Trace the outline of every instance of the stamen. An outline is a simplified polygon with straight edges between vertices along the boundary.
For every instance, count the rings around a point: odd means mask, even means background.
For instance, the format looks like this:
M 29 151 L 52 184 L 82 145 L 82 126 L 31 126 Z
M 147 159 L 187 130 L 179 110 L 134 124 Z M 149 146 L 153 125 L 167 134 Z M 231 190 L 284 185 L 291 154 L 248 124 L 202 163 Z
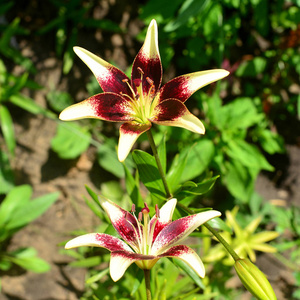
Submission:
M 152 86 L 154 83 L 155 82 L 148 77 L 146 77 L 147 82 Z
M 156 217 L 159 218 L 160 218 L 160 211 L 157 204 L 155 205 Z
M 128 221 L 130 220 L 128 218 L 127 220 L 128 212 L 125 213 L 125 218 L 127 222 L 131 225 L 132 228 L 135 233 L 136 237 L 137 247 L 135 244 L 131 245 L 135 250 L 137 252 L 139 252 L 142 247 L 142 235 L 139 223 L 137 221 L 138 232 L 135 227 L 132 223 L 132 222 Z M 135 215 L 134 218 L 136 219 Z
M 131 212 L 134 213 L 135 211 L 135 204 L 132 204 Z
M 140 73 L 141 74 L 143 75 L 144 74 L 143 70 L 139 67 L 137 67 L 137 69 Z
M 122 82 L 126 83 L 128 86 L 134 97 L 135 97 L 135 93 L 129 82 L 130 81 L 126 78 L 121 80 L 123 81 Z M 131 99 L 131 98 L 128 94 L 127 96 Z M 123 94 L 124 96 L 127 94 Z
M 141 222 L 143 217 L 143 213 L 141 212 L 139 212 L 138 217 L 138 221 Z

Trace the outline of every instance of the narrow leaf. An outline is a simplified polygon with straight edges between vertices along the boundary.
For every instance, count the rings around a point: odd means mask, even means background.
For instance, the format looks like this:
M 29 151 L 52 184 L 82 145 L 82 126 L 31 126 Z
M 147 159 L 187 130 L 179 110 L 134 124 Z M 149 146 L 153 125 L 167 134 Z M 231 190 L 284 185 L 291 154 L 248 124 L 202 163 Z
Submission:
M 14 156 L 15 146 L 16 148 L 16 143 L 14 131 L 14 125 L 9 111 L 5 106 L 1 105 L 0 106 L 0 125 L 6 144 L 9 151 L 12 156 Z
M 24 226 L 30 222 L 34 220 L 42 214 L 57 200 L 59 193 L 49 193 L 27 203 L 27 204 L 23 205 L 14 211 L 14 213 L 10 219 L 5 228 L 10 230 Z
M 154 199 L 159 200 L 165 200 L 166 198 L 165 190 L 163 184 L 159 171 L 158 171 L 154 157 L 147 153 L 143 151 L 139 150 L 135 150 L 133 153 L 133 158 L 137 166 L 140 175 L 140 179 L 149 191 Z

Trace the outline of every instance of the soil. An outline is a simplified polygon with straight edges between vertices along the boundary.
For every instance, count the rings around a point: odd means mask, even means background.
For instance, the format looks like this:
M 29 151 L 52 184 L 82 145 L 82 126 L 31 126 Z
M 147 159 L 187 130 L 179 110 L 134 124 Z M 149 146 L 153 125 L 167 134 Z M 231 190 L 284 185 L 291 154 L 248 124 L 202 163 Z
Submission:
M 30 184 L 33 188 L 35 197 L 51 192 L 60 191 L 60 197 L 45 214 L 16 234 L 10 242 L 9 250 L 30 246 L 36 248 L 40 257 L 51 263 L 51 270 L 43 274 L 37 274 L 16 268 L 6 274 L 2 274 L 1 282 L 2 286 L 0 299 L 45 300 L 71 300 L 79 299 L 84 290 L 85 270 L 68 267 L 68 263 L 73 260 L 63 253 L 61 244 L 70 238 L 72 231 L 84 229 L 88 232 L 93 232 L 98 220 L 86 205 L 82 196 L 89 197 L 84 187 L 85 183 L 97 192 L 106 175 L 100 168 L 95 160 L 95 149 L 92 147 L 77 159 L 71 160 L 61 160 L 51 149 L 51 140 L 55 134 L 57 122 L 41 116 L 33 115 L 13 107 L 13 115 L 17 140 L 16 158 L 13 162 L 17 184 Z M 76 101 L 82 100 L 88 96 L 84 86 L 86 82 L 81 76 L 90 76 L 89 70 L 77 59 L 69 75 L 62 74 L 62 62 L 56 58 L 52 40 L 47 40 L 47 36 L 40 36 L 32 35 L 30 39 L 20 38 L 18 44 L 24 56 L 31 58 L 37 67 L 37 74 L 33 79 L 45 88 L 28 94 L 43 107 L 47 107 L 46 96 L 47 92 L 54 89 L 63 91 L 67 91 L 73 95 Z M 144 25 L 137 18 L 137 13 L 131 9 L 134 5 L 123 7 L 114 13 L 114 1 L 100 1 L 100 8 L 96 9 L 93 13 L 107 16 L 114 20 L 119 20 L 120 28 L 130 28 L 126 34 L 108 33 L 97 31 L 90 33 L 81 33 L 77 43 L 100 55 L 107 60 L 113 60 L 121 68 L 125 70 L 132 61 L 136 52 L 140 46 L 134 38 Z M 287 156 L 288 164 L 271 178 L 261 173 L 257 181 L 257 190 L 266 200 L 275 199 L 282 199 L 289 205 L 300 205 L 300 148 L 296 145 L 288 145 L 287 150 Z M 294 283 L 291 271 L 282 264 L 271 255 L 261 255 L 258 259 L 258 265 L 268 276 L 276 291 L 279 300 L 291 299 L 290 288 Z M 21 18 L 21 22 L 30 22 L 33 31 L 48 21 L 39 18 L 30 10 L 33 6 L 28 5 L 21 8 L 18 14 Z M 16 66 L 12 71 L 16 73 L 20 72 Z M 230 284 L 235 286 L 240 284 L 234 281 Z M 243 299 L 250 299 L 248 292 Z M 89 46 L 89 41 L 97 41 Z M 281 182 L 276 181 L 279 176 Z M 38 6 L 36 1 L 31 2 Z

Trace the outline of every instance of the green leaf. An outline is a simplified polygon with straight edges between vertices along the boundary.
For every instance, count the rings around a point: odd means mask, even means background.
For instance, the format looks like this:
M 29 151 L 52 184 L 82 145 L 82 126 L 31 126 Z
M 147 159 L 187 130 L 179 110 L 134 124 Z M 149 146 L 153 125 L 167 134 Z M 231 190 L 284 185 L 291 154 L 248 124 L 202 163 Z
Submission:
M 189 149 L 188 148 L 179 154 L 179 160 L 183 160 L 188 151 L 187 161 L 186 159 L 186 165 L 182 173 L 180 182 L 184 182 L 192 179 L 202 174 L 207 168 L 214 157 L 215 147 L 212 141 L 210 140 L 201 139 L 200 141 L 196 143 Z
M 31 186 L 27 185 L 20 185 L 22 186 L 15 187 L 11 190 L 2 202 L 0 206 L 0 226 L 2 226 L 6 223 L 12 218 L 14 213 L 20 208 L 18 207 L 22 207 L 28 203 L 32 194 L 32 190 Z
M 10 2 L 3 4 L 5 3 L 1 4 L 0 9 L 0 15 L 4 15 L 14 4 L 14 2 L 12 1 L 8 1 Z
M 104 276 L 108 275 L 109 271 L 109 268 L 107 268 L 93 276 L 89 277 L 86 281 L 86 284 L 89 285 L 94 284 L 92 283 L 99 282 Z
M 131 199 L 134 204 L 135 204 L 136 208 L 143 208 L 144 204 L 144 202 L 139 190 L 139 187 L 138 180 L 134 179 L 134 178 L 129 170 L 124 163 L 123 165 L 125 173 L 125 180 L 126 188 L 127 192 Z
M 91 188 L 86 185 L 85 186 L 85 187 L 87 191 L 95 203 L 101 208 L 100 202 L 99 202 L 97 193 L 94 192 Z
M 285 151 L 284 142 L 282 138 L 276 133 L 266 129 L 259 131 L 257 135 L 258 140 L 265 151 L 270 154 L 280 153 L 284 153 Z
M 210 1 L 201 0 L 203 1 L 195 0 L 185 0 L 181 8 L 179 9 L 178 16 L 175 20 L 171 21 L 166 25 L 164 29 L 166 32 L 170 32 L 175 30 L 184 25 L 188 22 L 189 19 L 195 16 L 199 16 L 203 12 L 207 5 Z
M 14 125 L 10 114 L 8 110 L 5 106 L 1 105 L 0 106 L 0 125 L 6 144 L 9 151 L 12 156 L 14 156 L 14 154 L 16 143 L 14 131 Z
M 50 92 L 46 95 L 46 97 L 50 107 L 57 112 L 60 112 L 67 107 L 73 104 L 74 102 L 70 94 L 66 92 L 56 91 L 58 90 L 54 90 Z
M 219 29 L 220 27 L 220 20 L 222 17 L 222 9 L 221 5 L 217 2 L 212 1 L 208 12 L 203 21 L 204 23 L 203 28 L 204 34 L 207 40 L 217 40 L 221 38 L 221 34 Z
M 198 274 L 189 266 L 183 261 L 178 259 L 172 259 L 173 263 L 184 271 L 195 283 L 198 286 L 202 289 L 205 289 L 205 286 L 202 281 Z
M 179 193 L 182 197 L 182 195 L 188 196 L 193 195 L 202 195 L 208 192 L 214 185 L 219 176 L 215 176 L 215 177 L 209 179 L 203 182 L 196 184 L 192 182 L 187 182 L 187 183 L 182 185 L 179 191 Z
M 9 98 L 10 102 L 27 111 L 33 114 L 41 114 L 51 118 L 56 118 L 56 115 L 49 111 L 41 107 L 36 103 L 32 99 L 20 94 L 16 94 L 14 95 L 13 95 Z
M 108 181 L 101 184 L 101 193 L 104 197 L 117 202 L 121 201 L 124 195 L 124 192 L 118 181 Z
M 182 156 L 179 160 L 179 155 L 177 155 L 173 161 L 172 165 L 167 175 L 167 181 L 171 190 L 172 194 L 178 187 L 179 182 L 180 183 L 182 175 L 183 172 L 186 167 L 187 157 L 188 157 L 188 153 L 187 152 L 183 158 Z
M 230 233 L 232 233 L 232 229 L 221 219 L 217 217 L 218 218 L 214 218 L 207 222 L 210 226 L 214 228 L 222 231 L 226 231 Z
M 231 161 L 225 161 L 224 166 L 226 171 L 223 174 L 222 179 L 228 189 L 232 195 L 246 203 L 249 201 L 250 197 L 254 190 L 254 182 L 259 171 L 256 169 L 252 170 L 253 173 L 250 173 L 250 169 L 241 164 L 238 160 L 233 160 Z
M 151 193 L 151 196 L 156 200 L 166 200 L 166 196 L 164 186 L 159 172 L 156 165 L 155 158 L 149 154 L 143 151 L 139 150 L 134 150 L 133 154 L 133 158 L 137 166 L 141 180 L 146 187 Z M 162 202 L 158 203 L 161 204 Z
M 74 123 L 66 123 L 59 122 L 57 128 L 57 132 L 56 136 L 52 139 L 51 144 L 53 150 L 57 153 L 60 158 L 65 159 L 73 159 L 77 157 L 85 151 L 86 151 L 89 146 L 91 139 L 91 135 L 86 127 L 82 127 Z
M 5 194 L 8 192 L 13 188 L 14 184 L 14 175 L 11 169 L 9 162 L 8 156 L 5 152 L 0 150 L 0 194 Z
M 57 199 L 59 195 L 59 193 L 50 193 L 45 195 L 44 195 L 33 200 L 23 205 L 18 207 L 7 223 L 5 228 L 8 230 L 11 230 L 19 228 L 26 225 L 27 224 L 34 220 L 45 212 Z
M 243 140 L 239 139 L 234 139 L 236 140 L 230 140 L 228 143 L 228 148 L 226 149 L 226 153 L 233 159 L 238 160 L 240 163 L 249 168 L 254 168 L 259 170 L 263 169 L 264 170 L 273 171 L 274 167 L 268 163 L 268 162 L 262 154 L 256 147 L 256 146 L 250 144 Z
M 233 131 L 237 129 L 245 129 L 258 123 L 264 118 L 263 114 L 257 112 L 257 110 L 254 104 L 254 100 L 250 98 L 245 97 L 243 98 L 237 98 L 232 102 L 222 107 L 220 113 L 222 115 L 221 122 L 216 123 L 217 127 L 221 129 L 225 129 L 229 131 Z
M 98 266 L 101 262 L 101 257 L 99 256 L 94 256 L 85 259 L 79 260 L 69 263 L 69 266 L 73 267 L 82 268 L 86 268 Z
M 44 273 L 50 270 L 50 265 L 44 260 L 40 258 L 36 257 L 31 257 L 19 258 L 11 257 L 10 260 L 15 264 L 16 264 L 25 269 L 36 273 Z
M 267 65 L 267 61 L 265 58 L 261 57 L 254 57 L 253 60 L 245 61 L 241 64 L 235 73 L 237 76 L 244 77 L 255 77 L 259 74 L 263 73 L 264 72 Z
M 1 260 L 0 261 L 0 270 L 7 271 L 12 267 L 12 263 L 9 261 L 3 259 Z M 0 285 L 0 291 L 1 289 L 1 283 Z

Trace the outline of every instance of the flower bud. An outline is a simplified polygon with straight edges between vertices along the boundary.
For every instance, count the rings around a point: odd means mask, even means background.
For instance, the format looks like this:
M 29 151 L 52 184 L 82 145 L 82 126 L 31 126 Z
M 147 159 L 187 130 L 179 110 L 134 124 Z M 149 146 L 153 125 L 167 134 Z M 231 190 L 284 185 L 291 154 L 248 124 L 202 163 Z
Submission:
M 236 261 L 234 266 L 237 273 L 245 288 L 254 295 L 257 299 L 264 300 L 277 300 L 276 296 L 269 282 L 264 274 L 252 263 L 251 263 L 249 259 L 240 259 Z

